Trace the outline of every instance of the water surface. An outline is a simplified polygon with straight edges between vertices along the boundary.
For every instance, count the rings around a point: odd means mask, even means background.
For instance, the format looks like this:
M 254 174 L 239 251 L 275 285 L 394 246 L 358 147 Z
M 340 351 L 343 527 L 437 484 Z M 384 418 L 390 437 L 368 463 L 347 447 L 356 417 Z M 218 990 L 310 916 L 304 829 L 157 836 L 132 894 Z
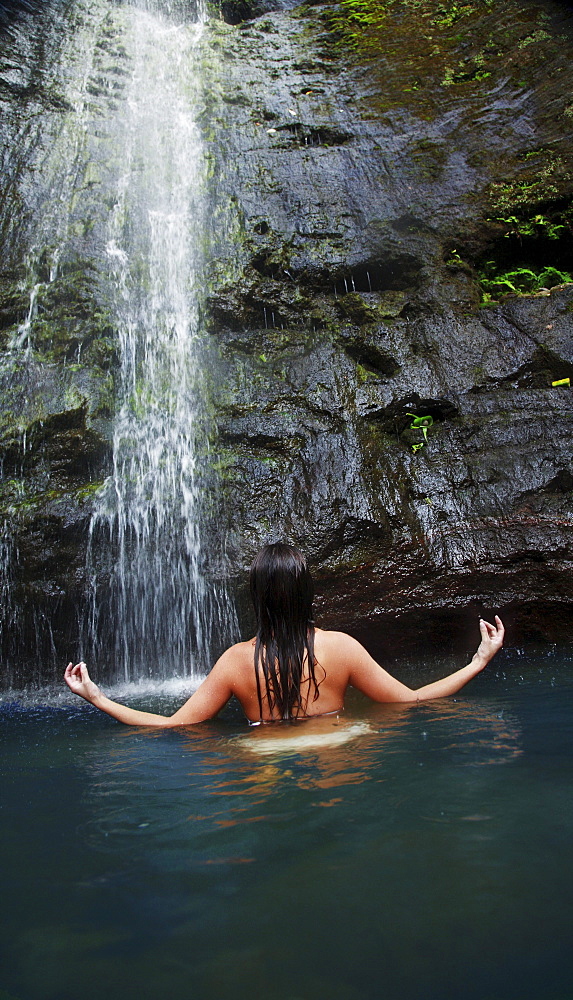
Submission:
M 249 730 L 235 707 L 216 721 L 176 731 L 127 729 L 85 705 L 47 697 L 5 698 L 1 710 L 3 748 L 0 853 L 3 863 L 0 997 L 4 1000 L 110 1000 L 162 996 L 283 1000 L 457 999 L 562 1000 L 570 996 L 571 968 L 569 915 L 572 884 L 573 668 L 571 652 L 507 653 L 456 698 L 416 707 L 372 706 L 355 694 L 342 718 Z M 132 693 L 132 702 L 151 708 L 172 707 L 178 700 L 168 688 L 163 694 Z M 429 669 L 403 666 L 400 675 L 412 683 L 429 680 Z

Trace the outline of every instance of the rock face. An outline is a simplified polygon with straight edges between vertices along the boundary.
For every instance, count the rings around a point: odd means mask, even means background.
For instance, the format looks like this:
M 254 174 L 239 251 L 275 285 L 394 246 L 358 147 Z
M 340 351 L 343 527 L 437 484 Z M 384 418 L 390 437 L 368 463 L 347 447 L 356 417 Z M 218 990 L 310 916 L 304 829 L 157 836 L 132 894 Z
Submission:
M 94 497 L 110 467 L 118 339 L 101 275 L 105 227 L 109 206 L 102 197 L 102 178 L 115 167 L 105 155 L 105 114 L 112 91 L 101 84 L 105 65 L 114 60 L 113 81 L 121 85 L 125 52 L 98 5 L 76 4 L 72 10 L 30 1 L 7 8 L 0 25 L 3 32 L 0 77 L 0 115 L 2 140 L 0 306 L 0 451 L 3 470 L 0 485 L 0 558 L 2 682 L 35 683 L 61 675 L 61 662 L 77 651 L 86 594 L 86 549 Z M 82 41 L 93 32 L 94 23 L 99 24 L 98 44 L 88 65 Z
M 573 469 L 570 390 L 550 383 L 573 377 L 572 32 L 572 14 L 559 3 L 446 4 L 436 1 L 302 5 L 228 0 L 209 23 L 202 53 L 206 97 L 201 122 L 211 170 L 205 320 L 211 340 L 212 438 L 205 537 L 224 537 L 240 608 L 246 605 L 243 573 L 260 544 L 283 537 L 307 551 L 317 578 L 317 615 L 325 626 L 360 630 L 380 623 L 388 653 L 473 640 L 476 612 L 502 610 L 513 626 L 511 640 L 572 638 L 573 622 L 570 600 Z M 117 336 L 100 276 L 107 173 L 115 169 L 106 154 L 105 109 L 119 100 L 130 65 L 103 1 L 78 5 L 73 17 L 79 38 L 91 17 L 100 19 L 89 84 L 92 130 L 61 187 L 39 203 L 33 173 L 59 172 L 49 145 L 71 109 L 62 22 L 49 13 L 25 14 L 10 27 L 0 85 L 4 136 L 0 332 L 2 350 L 0 586 L 3 594 L 3 655 L 17 681 L 48 678 L 77 643 L 86 588 L 86 548 L 94 495 L 110 468 Z M 53 250 L 37 235 L 38 212 L 51 211 L 55 196 L 69 199 L 72 239 L 53 279 Z M 38 666 L 22 675 L 14 665 L 32 658 Z M 209 572 L 225 571 L 216 559 Z
M 513 626 L 512 639 L 571 637 L 571 394 L 550 383 L 573 375 L 571 255 L 571 15 L 557 4 L 345 4 L 271 13 L 234 28 L 213 24 L 213 46 L 220 50 L 220 77 L 213 81 L 206 110 L 214 165 L 211 329 L 221 346 L 222 365 L 218 383 L 219 466 L 224 470 L 233 559 L 242 571 L 261 542 L 284 537 L 303 547 L 317 571 L 321 622 L 357 629 L 374 620 L 382 624 L 389 651 L 466 639 L 478 612 L 502 609 Z M 517 295 L 515 281 L 530 281 L 531 294 Z M 414 419 L 429 416 L 425 432 Z

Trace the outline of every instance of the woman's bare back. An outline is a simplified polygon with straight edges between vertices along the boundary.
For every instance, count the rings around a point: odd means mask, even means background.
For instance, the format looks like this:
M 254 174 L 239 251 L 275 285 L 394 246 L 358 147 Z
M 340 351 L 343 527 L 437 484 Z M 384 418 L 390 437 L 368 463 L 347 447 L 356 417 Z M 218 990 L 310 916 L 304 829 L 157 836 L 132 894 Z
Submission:
M 340 655 L 344 639 L 351 639 L 342 633 L 338 633 L 315 629 L 314 646 L 316 667 L 315 672 L 318 689 L 317 697 L 310 677 L 305 658 L 300 689 L 302 707 L 296 718 L 303 718 L 327 714 L 343 709 L 344 693 L 348 684 L 348 671 L 344 669 L 344 656 Z M 236 651 L 236 680 L 233 692 L 240 702 L 247 718 L 251 722 L 280 721 L 281 717 L 277 710 L 269 710 L 265 687 L 260 673 L 262 708 L 262 718 L 259 704 L 254 662 L 255 638 L 232 647 L 232 651 Z

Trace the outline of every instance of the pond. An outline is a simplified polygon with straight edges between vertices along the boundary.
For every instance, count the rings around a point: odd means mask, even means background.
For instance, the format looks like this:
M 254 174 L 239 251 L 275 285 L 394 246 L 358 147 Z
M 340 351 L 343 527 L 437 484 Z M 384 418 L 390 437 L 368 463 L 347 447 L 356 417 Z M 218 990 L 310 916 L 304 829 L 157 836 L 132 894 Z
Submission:
M 0 707 L 3 744 L 0 856 L 3 864 L 0 1000 L 126 1000 L 159 996 L 221 1000 L 261 997 L 265 1000 L 460 1000 L 564 1000 L 571 995 L 570 899 L 573 886 L 573 655 L 569 649 L 546 652 L 508 650 L 456 698 L 415 706 L 374 706 L 353 694 L 342 717 L 250 730 L 234 707 L 217 720 L 184 730 L 127 729 L 80 702 L 52 692 L 4 699 Z M 180 700 L 166 685 L 161 691 L 127 692 L 132 703 L 162 711 Z M 451 666 L 404 664 L 396 674 L 411 683 L 423 683 Z

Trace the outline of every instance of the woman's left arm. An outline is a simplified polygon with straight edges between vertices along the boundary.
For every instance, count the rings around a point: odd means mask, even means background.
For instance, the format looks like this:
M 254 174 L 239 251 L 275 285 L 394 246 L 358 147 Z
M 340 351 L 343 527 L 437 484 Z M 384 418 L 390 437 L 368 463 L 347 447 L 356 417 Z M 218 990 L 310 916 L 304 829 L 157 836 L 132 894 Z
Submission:
M 385 703 L 412 702 L 420 702 L 445 697 L 456 693 L 482 671 L 503 645 L 504 635 L 504 628 L 500 618 L 496 616 L 494 625 L 480 619 L 480 644 L 470 663 L 464 667 L 445 677 L 416 689 L 412 689 L 400 682 L 377 664 L 362 646 L 349 636 L 342 636 L 343 641 L 339 641 L 341 653 L 345 656 L 345 661 L 351 665 L 349 673 L 349 683 L 376 701 Z
M 75 665 L 69 663 L 64 674 L 64 680 L 73 692 L 104 712 L 122 723 L 133 726 L 148 726 L 165 728 L 196 723 L 212 718 L 229 700 L 233 693 L 232 681 L 233 663 L 232 650 L 227 650 L 219 659 L 209 674 L 185 704 L 170 717 L 134 709 L 113 701 L 107 697 L 91 679 L 85 663 L 81 662 Z

